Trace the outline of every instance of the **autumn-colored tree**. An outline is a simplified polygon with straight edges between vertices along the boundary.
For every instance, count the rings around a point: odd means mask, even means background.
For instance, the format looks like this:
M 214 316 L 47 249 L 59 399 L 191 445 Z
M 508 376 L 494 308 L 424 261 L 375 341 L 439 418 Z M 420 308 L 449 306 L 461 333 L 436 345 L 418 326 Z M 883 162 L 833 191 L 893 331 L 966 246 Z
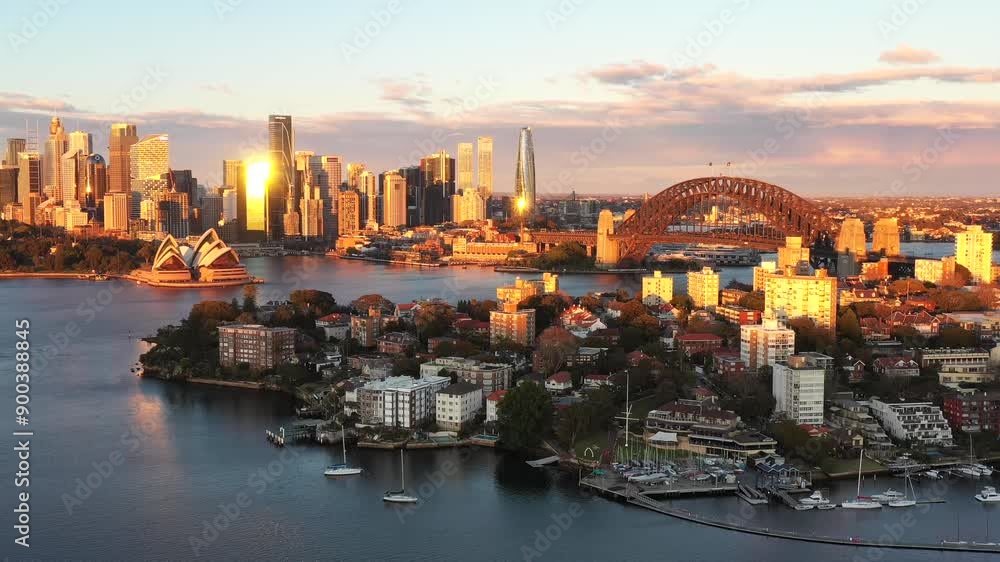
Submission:
M 538 361 L 539 370 L 544 374 L 548 375 L 560 370 L 569 356 L 576 352 L 579 347 L 579 341 L 572 333 L 560 327 L 552 326 L 543 331 L 537 338 L 535 355 Z
M 351 308 L 361 314 L 367 314 L 370 308 L 376 308 L 386 312 L 391 312 L 394 308 L 394 303 L 381 295 L 375 294 L 367 294 L 359 297 L 351 302 Z

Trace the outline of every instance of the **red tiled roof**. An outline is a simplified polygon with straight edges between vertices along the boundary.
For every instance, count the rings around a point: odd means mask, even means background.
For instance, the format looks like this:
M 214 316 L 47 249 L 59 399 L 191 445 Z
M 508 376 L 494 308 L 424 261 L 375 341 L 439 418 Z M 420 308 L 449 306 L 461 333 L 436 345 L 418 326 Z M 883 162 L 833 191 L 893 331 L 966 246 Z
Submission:
M 346 318 L 346 315 L 341 313 L 332 313 L 318 319 L 318 321 L 329 322 L 336 322 Z
M 489 394 L 486 399 L 489 401 L 498 401 L 502 399 L 506 394 L 508 390 L 496 390 Z
M 674 339 L 684 342 L 713 341 L 722 341 L 721 337 L 717 335 L 708 333 L 691 333 L 678 336 Z
M 567 371 L 560 371 L 548 377 L 547 381 L 550 381 L 554 383 L 569 383 L 572 379 L 571 374 Z

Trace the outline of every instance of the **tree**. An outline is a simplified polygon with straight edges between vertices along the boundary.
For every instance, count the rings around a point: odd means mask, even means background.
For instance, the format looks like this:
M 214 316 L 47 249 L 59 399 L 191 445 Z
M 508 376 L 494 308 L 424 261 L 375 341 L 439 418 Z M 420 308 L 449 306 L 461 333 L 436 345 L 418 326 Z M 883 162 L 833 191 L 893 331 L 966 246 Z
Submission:
M 762 311 L 764 310 L 765 298 L 763 291 L 753 291 L 741 297 L 738 302 L 739 305 L 753 310 Z
M 502 401 L 498 405 L 498 428 L 500 441 L 505 447 L 516 450 L 536 448 L 552 425 L 552 407 L 551 398 L 541 385 L 532 383 L 519 385 L 509 390 Z
M 938 346 L 948 348 L 964 348 L 975 347 L 978 343 L 974 333 L 958 326 L 950 326 L 941 328 L 935 342 Z
M 257 310 L 257 305 L 256 300 L 258 291 L 256 284 L 248 284 L 243 287 L 243 298 L 242 311 L 251 314 L 256 314 Z
M 100 268 L 104 255 L 103 251 L 97 245 L 90 245 L 85 252 L 85 259 L 89 269 L 93 271 L 97 271 Z
M 844 313 L 839 316 L 837 326 L 838 332 L 840 336 L 858 343 L 862 342 L 862 333 L 860 323 L 856 314 L 851 308 L 847 308 Z
M 825 352 L 833 343 L 833 338 L 829 330 L 817 326 L 813 320 L 807 317 L 801 317 L 788 320 L 788 327 L 794 331 L 796 336 L 795 343 L 796 353 L 812 351 Z
M 149 265 L 151 260 L 157 251 L 153 247 L 151 243 L 146 243 L 138 250 L 137 255 L 142 258 L 145 264 Z
M 670 304 L 675 307 L 687 311 L 691 311 L 694 307 L 694 303 L 690 296 L 686 295 L 676 295 L 670 300 Z
M 928 291 L 922 282 L 915 279 L 900 279 L 890 284 L 888 290 L 894 295 L 899 295 L 922 294 Z
M 376 308 L 386 312 L 392 311 L 395 305 L 391 301 L 380 295 L 376 294 L 367 294 L 360 297 L 351 302 L 351 308 L 361 314 L 367 314 L 370 308 Z
M 570 332 L 560 327 L 550 326 L 538 336 L 536 344 L 536 354 L 540 371 L 544 374 L 549 375 L 559 370 L 569 356 L 576 352 L 579 347 L 578 339 Z
M 421 305 L 414 317 L 414 322 L 422 341 L 426 341 L 429 337 L 438 337 L 443 335 L 448 332 L 455 319 L 455 310 L 449 305 L 445 303 L 426 303 Z
M 316 317 L 324 316 L 333 312 L 336 308 L 336 302 L 332 294 L 328 292 L 311 289 L 293 291 L 290 296 L 290 302 L 299 312 Z

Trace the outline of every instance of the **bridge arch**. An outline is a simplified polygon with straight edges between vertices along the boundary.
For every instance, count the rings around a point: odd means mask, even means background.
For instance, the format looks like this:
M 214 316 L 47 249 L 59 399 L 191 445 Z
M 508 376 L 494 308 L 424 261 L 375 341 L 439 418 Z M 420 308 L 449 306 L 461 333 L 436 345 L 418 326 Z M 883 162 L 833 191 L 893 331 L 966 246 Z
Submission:
M 814 204 L 780 186 L 753 179 L 727 176 L 692 178 L 671 186 L 650 199 L 615 230 L 614 238 L 619 240 L 620 257 L 641 260 L 653 244 L 669 240 L 696 242 L 700 239 L 771 249 L 781 245 L 785 236 L 802 236 L 804 245 L 822 247 L 831 246 L 835 228 L 834 221 L 828 217 Z M 702 208 L 723 202 L 736 204 L 742 210 L 754 213 L 766 220 L 766 227 L 735 223 L 710 226 L 701 226 L 701 230 L 685 231 L 675 226 L 694 208 Z

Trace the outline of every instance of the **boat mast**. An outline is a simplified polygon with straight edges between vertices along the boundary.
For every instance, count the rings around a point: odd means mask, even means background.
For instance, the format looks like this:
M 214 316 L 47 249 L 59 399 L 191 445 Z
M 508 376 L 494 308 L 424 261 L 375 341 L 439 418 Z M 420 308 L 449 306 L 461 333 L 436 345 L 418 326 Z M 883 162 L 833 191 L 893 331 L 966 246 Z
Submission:
M 859 458 L 858 480 L 857 481 L 857 490 L 856 497 L 860 499 L 860 490 L 861 478 L 862 462 L 864 451 L 862 448 Z
M 401 465 L 401 490 L 405 490 L 405 472 L 403 456 L 403 449 L 400 449 Z

